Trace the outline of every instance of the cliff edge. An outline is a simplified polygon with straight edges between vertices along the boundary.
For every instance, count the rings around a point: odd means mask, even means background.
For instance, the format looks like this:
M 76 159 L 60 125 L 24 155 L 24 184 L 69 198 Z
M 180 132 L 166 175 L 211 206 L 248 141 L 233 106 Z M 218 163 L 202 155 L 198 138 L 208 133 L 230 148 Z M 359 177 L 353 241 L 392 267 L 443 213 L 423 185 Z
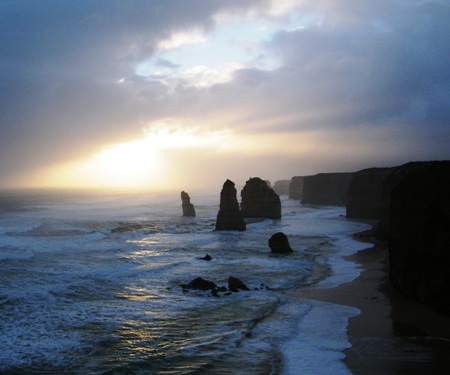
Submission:
M 389 215 L 390 223 L 390 231 L 388 243 L 390 266 L 390 277 L 393 284 L 405 295 L 415 300 L 432 305 L 437 310 L 450 316 L 450 165 L 450 161 L 427 162 L 405 176 L 399 184 L 391 190 Z

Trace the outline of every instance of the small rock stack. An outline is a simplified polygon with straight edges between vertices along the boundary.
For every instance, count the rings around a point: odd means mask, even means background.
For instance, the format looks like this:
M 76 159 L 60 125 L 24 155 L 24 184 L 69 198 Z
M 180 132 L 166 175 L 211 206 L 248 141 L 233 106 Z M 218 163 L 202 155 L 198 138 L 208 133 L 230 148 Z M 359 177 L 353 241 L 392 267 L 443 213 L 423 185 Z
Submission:
M 182 205 L 183 215 L 185 217 L 195 217 L 196 215 L 194 205 L 190 202 L 190 198 L 188 194 L 186 192 L 182 191 L 181 194 Z

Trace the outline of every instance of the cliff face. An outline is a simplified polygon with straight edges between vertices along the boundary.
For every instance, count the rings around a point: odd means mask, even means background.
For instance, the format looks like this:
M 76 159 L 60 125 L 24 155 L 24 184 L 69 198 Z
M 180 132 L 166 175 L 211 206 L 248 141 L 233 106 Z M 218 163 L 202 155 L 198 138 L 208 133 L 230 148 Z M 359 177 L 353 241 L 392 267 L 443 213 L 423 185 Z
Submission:
M 302 204 L 325 205 L 345 206 L 347 197 L 347 193 L 352 177 L 353 173 L 323 173 L 312 176 L 308 176 L 304 177 L 304 181 L 302 199 Z
M 265 181 L 257 177 L 256 178 L 252 178 L 247 181 L 241 193 L 242 202 L 241 203 L 241 210 L 244 217 L 249 218 L 258 218 L 281 219 L 281 204 L 279 196 L 271 189 Z
M 183 216 L 188 217 L 194 217 L 196 216 L 195 209 L 193 205 L 190 201 L 190 197 L 189 196 L 186 192 L 182 191 L 181 194 L 182 206 Z
M 389 210 L 391 191 L 409 175 L 429 166 L 430 162 L 411 162 L 400 166 L 389 168 L 375 168 L 365 169 L 354 173 L 348 192 L 346 211 L 346 217 L 353 219 L 370 219 L 381 220 L 384 222 L 389 222 Z
M 425 163 L 419 168 L 406 175 L 396 187 L 392 189 L 390 203 L 390 233 L 389 237 L 390 277 L 393 284 L 404 294 L 416 300 L 433 305 L 438 310 L 450 316 L 450 168 L 450 161 Z
M 242 231 L 246 230 L 246 224 L 243 217 L 242 213 L 239 208 L 239 204 L 237 200 L 237 191 L 233 182 L 227 179 L 223 186 L 220 197 L 220 208 L 217 217 L 215 230 L 219 231 L 226 230 L 235 230 Z
M 303 187 L 304 181 L 304 177 L 302 176 L 295 176 L 291 178 L 291 179 L 289 187 L 289 197 L 290 199 L 301 200 L 302 198 Z
M 352 219 L 381 219 L 387 202 L 383 201 L 389 197 L 385 188 L 385 180 L 394 169 L 395 168 L 369 168 L 354 173 L 348 191 L 346 209 L 346 217 Z
M 292 181 L 288 180 L 277 180 L 279 181 L 275 181 L 273 189 L 277 195 L 287 195 L 289 194 L 290 182 Z

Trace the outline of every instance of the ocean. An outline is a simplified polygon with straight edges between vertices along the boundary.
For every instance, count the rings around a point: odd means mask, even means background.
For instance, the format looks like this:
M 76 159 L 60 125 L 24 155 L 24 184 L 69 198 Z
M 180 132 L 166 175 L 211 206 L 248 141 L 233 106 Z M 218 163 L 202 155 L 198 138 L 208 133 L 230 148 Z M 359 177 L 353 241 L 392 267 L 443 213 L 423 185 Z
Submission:
M 180 192 L 127 194 L 72 191 L 21 191 L 0 193 L 0 374 L 341 374 L 350 373 L 343 363 L 343 350 L 349 347 L 346 332 L 347 320 L 360 312 L 355 308 L 289 297 L 287 292 L 309 285 L 332 287 L 356 278 L 360 272 L 357 265 L 342 258 L 368 246 L 352 239 L 351 234 L 368 228 L 367 224 L 345 219 L 345 209 L 341 207 L 310 207 L 282 196 L 282 220 L 248 220 L 246 232 L 214 232 L 221 193 L 190 193 L 197 217 L 182 217 Z M 181 286 L 198 277 L 226 286 L 229 275 L 241 279 L 251 290 L 213 295 L 207 291 L 184 290 Z M 294 252 L 286 255 L 272 254 L 268 246 L 270 235 L 281 231 L 287 235 Z M 207 253 L 212 257 L 211 261 L 201 260 Z

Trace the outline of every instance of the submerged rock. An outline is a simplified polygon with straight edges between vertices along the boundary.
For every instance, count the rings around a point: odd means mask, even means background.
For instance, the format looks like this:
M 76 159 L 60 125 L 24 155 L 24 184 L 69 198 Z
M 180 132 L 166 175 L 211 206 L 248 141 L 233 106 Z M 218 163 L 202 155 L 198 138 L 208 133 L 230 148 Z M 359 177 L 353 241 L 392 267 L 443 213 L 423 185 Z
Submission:
M 270 188 L 266 181 L 265 181 L 260 178 L 256 177 L 254 178 L 250 178 L 246 183 L 241 193 L 242 200 L 241 207 L 242 215 L 246 218 L 256 218 L 281 219 L 281 204 L 280 199 L 273 189 Z
M 237 192 L 235 186 L 233 182 L 227 179 L 223 186 L 221 193 L 220 200 L 220 208 L 217 217 L 215 230 L 220 231 L 228 230 L 229 231 L 242 231 L 246 230 L 246 224 L 243 217 L 242 213 L 239 208 L 239 204 L 237 200 Z
M 190 202 L 190 198 L 188 194 L 186 192 L 182 191 L 181 194 L 182 205 L 183 215 L 185 217 L 195 217 L 196 215 L 195 209 L 193 204 Z
M 187 284 L 180 285 L 185 289 L 204 290 L 209 290 L 216 289 L 217 285 L 213 282 L 208 280 L 206 280 L 200 277 L 198 277 Z
M 250 290 L 241 280 L 235 277 L 230 276 L 228 279 L 228 289 L 233 292 L 237 292 L 240 290 L 246 290 L 246 291 Z
M 278 232 L 271 236 L 270 240 L 269 238 L 268 244 L 273 253 L 288 253 L 293 252 L 292 248 L 291 248 L 287 237 L 284 233 L 280 232 Z

